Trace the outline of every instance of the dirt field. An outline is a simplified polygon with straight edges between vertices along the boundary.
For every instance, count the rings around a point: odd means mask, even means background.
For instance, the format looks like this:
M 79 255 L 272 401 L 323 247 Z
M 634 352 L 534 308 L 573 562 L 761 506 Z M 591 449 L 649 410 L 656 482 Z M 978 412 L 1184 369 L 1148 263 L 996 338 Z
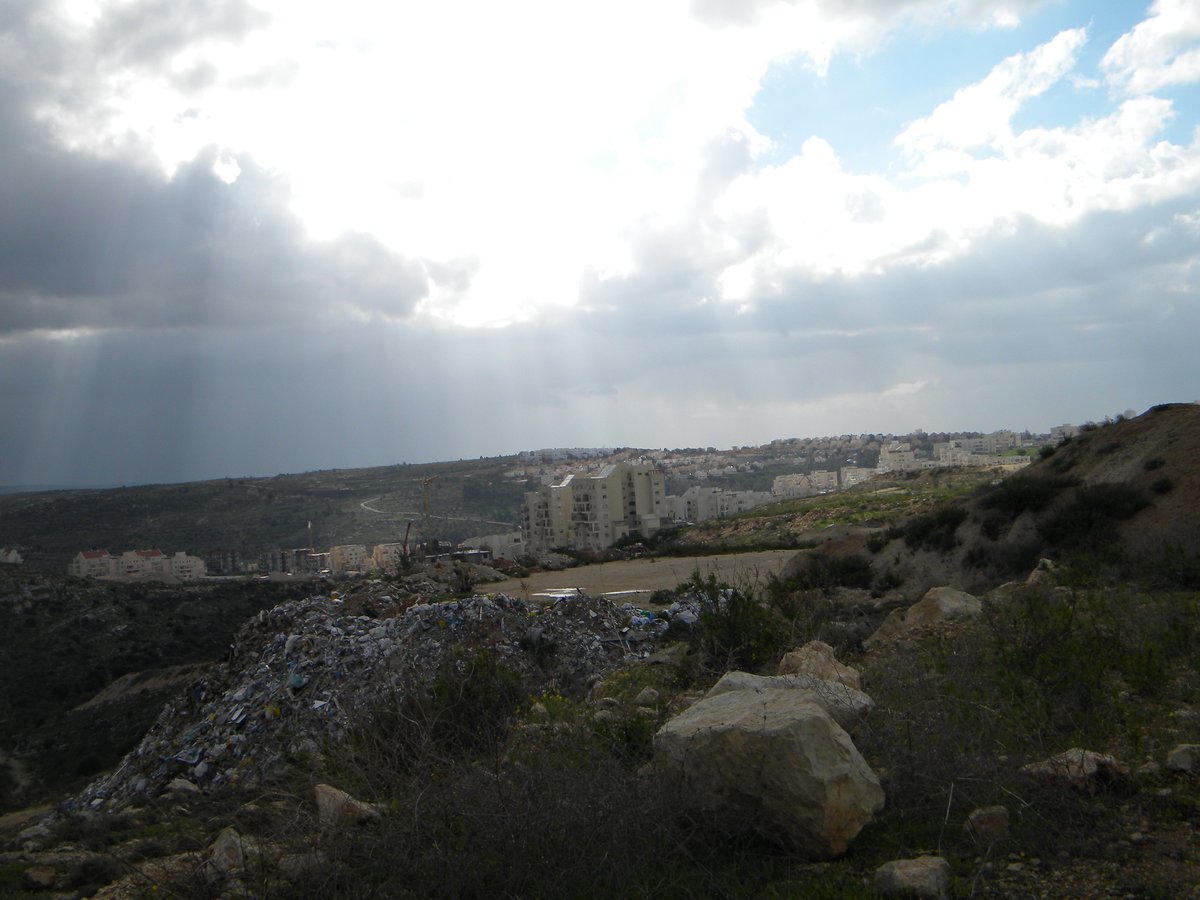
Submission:
M 698 570 L 706 577 L 712 571 L 719 579 L 735 584 L 778 573 L 786 562 L 796 554 L 796 550 L 769 551 L 694 557 L 647 559 L 614 562 L 580 567 L 557 572 L 544 572 L 531 575 L 523 580 L 509 580 L 480 585 L 479 589 L 492 593 L 502 592 L 514 597 L 529 599 L 531 595 L 554 590 L 581 589 L 585 594 L 596 595 L 624 591 L 640 592 L 629 597 L 630 602 L 644 602 L 654 590 L 674 588 Z

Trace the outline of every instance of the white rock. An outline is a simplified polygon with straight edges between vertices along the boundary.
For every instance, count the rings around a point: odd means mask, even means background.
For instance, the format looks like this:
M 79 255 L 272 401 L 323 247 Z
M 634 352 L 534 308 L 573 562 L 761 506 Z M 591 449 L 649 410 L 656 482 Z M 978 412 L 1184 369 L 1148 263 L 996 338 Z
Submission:
M 1173 748 L 1168 754 L 1166 761 L 1167 768 L 1172 771 L 1185 772 L 1194 772 L 1200 765 L 1200 744 L 1180 744 Z
M 777 675 L 801 674 L 812 675 L 826 681 L 841 683 L 856 690 L 861 690 L 861 682 L 859 672 L 855 668 L 839 663 L 832 647 L 826 643 L 818 640 L 813 640 L 801 647 L 785 654 L 778 665 Z
M 935 856 L 924 856 L 919 858 L 896 860 L 886 863 L 874 872 L 874 889 L 885 896 L 914 896 L 924 898 L 943 898 L 948 892 L 950 868 L 946 860 Z
M 849 731 L 859 724 L 874 707 L 874 702 L 867 694 L 846 685 L 821 679 L 813 675 L 803 674 L 772 676 L 760 676 L 743 672 L 727 672 L 705 696 L 712 697 L 731 692 L 745 690 L 759 692 L 771 690 L 805 691 L 831 715 L 840 726 Z
M 884 803 L 884 793 L 877 778 L 845 732 L 807 690 L 738 690 L 707 697 L 666 723 L 655 737 L 655 769 L 661 776 L 678 784 L 684 802 L 718 826 L 733 831 L 754 830 L 773 840 L 789 843 L 812 858 L 838 857 Z

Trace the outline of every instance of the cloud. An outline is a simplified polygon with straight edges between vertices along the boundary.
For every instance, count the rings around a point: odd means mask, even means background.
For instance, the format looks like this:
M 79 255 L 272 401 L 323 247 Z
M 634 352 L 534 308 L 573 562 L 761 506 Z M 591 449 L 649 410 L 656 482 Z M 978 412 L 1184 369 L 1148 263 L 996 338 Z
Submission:
M 238 40 L 270 23 L 271 17 L 244 0 L 134 0 L 130 2 L 106 6 L 90 28 L 91 42 L 98 55 L 124 68 L 134 67 L 155 69 L 172 60 L 177 54 L 207 40 Z
M 347 233 L 331 241 L 311 242 L 287 207 L 287 184 L 243 159 L 238 179 L 230 185 L 215 175 L 216 153 L 208 151 L 169 178 L 144 163 L 67 152 L 53 145 L 37 127 L 8 117 L 5 132 L 10 138 L 0 149 L 0 166 L 7 175 L 0 183 L 0 333 L 44 329 L 143 329 L 272 323 L 290 319 L 326 320 L 342 315 L 382 318 L 407 318 L 428 289 L 423 265 L 390 251 L 369 235 Z
M 910 157 L 927 159 L 943 152 L 964 151 L 986 147 L 1001 148 L 1012 140 L 1011 120 L 1023 102 L 1044 92 L 1071 70 L 1086 39 L 1085 29 L 1073 29 L 1061 32 L 1050 41 L 1027 53 L 1013 55 L 994 67 L 982 81 L 957 91 L 952 99 L 941 104 L 928 116 L 913 122 L 896 139 L 897 146 Z
M 1149 94 L 1164 88 L 1200 82 L 1200 7 L 1189 0 L 1155 0 L 1150 9 L 1150 16 L 1114 42 L 1101 61 L 1101 68 L 1105 71 L 1109 84 L 1117 90 L 1130 95 Z

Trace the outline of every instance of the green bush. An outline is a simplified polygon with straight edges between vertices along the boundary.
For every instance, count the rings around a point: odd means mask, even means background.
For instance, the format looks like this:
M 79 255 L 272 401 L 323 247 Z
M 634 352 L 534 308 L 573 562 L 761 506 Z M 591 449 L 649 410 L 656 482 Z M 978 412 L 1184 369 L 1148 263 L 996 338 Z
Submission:
M 1102 483 L 1080 487 L 1069 504 L 1054 515 L 1039 524 L 1039 530 L 1048 541 L 1061 548 L 1095 547 L 1114 541 L 1117 536 L 1116 523 L 1129 518 L 1149 504 L 1138 490 L 1124 483 Z
M 997 511 L 1013 519 L 1025 511 L 1040 511 L 1046 508 L 1066 489 L 1079 484 L 1077 479 L 1055 476 L 1017 475 L 1006 479 L 986 492 L 980 499 L 980 506 L 985 509 Z
M 1165 465 L 1165 460 L 1160 457 L 1154 457 L 1147 460 L 1143 463 L 1143 469 L 1146 471 L 1153 471 Z
M 839 587 L 869 588 L 872 580 L 871 562 L 865 557 L 858 555 L 839 557 L 814 555 L 809 556 L 800 571 L 786 581 L 781 587 L 792 590 L 818 590 L 828 593 Z
M 949 551 L 957 545 L 956 530 L 966 518 L 968 514 L 966 509 L 960 506 L 946 506 L 933 512 L 915 517 L 904 526 L 903 533 L 906 544 L 914 550 Z
M 786 627 L 778 613 L 766 605 L 748 588 L 735 588 L 719 581 L 711 572 L 705 579 L 696 572 L 688 583 L 688 590 L 699 602 L 698 643 L 705 658 L 713 668 L 724 669 L 734 668 L 754 672 L 774 665 L 789 643 Z
M 1162 477 L 1155 480 L 1150 486 L 1151 491 L 1157 494 L 1167 494 L 1173 487 L 1173 483 L 1171 479 L 1166 477 Z

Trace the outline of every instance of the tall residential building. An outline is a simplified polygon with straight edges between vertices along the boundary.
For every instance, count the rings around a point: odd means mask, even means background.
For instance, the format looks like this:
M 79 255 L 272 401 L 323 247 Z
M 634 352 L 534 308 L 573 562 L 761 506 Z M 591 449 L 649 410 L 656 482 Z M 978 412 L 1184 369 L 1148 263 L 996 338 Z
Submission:
M 654 466 L 622 462 L 606 466 L 594 474 L 568 476 L 559 484 L 546 486 L 525 494 L 524 524 L 525 542 L 529 552 L 540 552 L 556 547 L 602 550 L 635 531 L 647 537 L 659 530 L 665 511 L 664 475 Z

